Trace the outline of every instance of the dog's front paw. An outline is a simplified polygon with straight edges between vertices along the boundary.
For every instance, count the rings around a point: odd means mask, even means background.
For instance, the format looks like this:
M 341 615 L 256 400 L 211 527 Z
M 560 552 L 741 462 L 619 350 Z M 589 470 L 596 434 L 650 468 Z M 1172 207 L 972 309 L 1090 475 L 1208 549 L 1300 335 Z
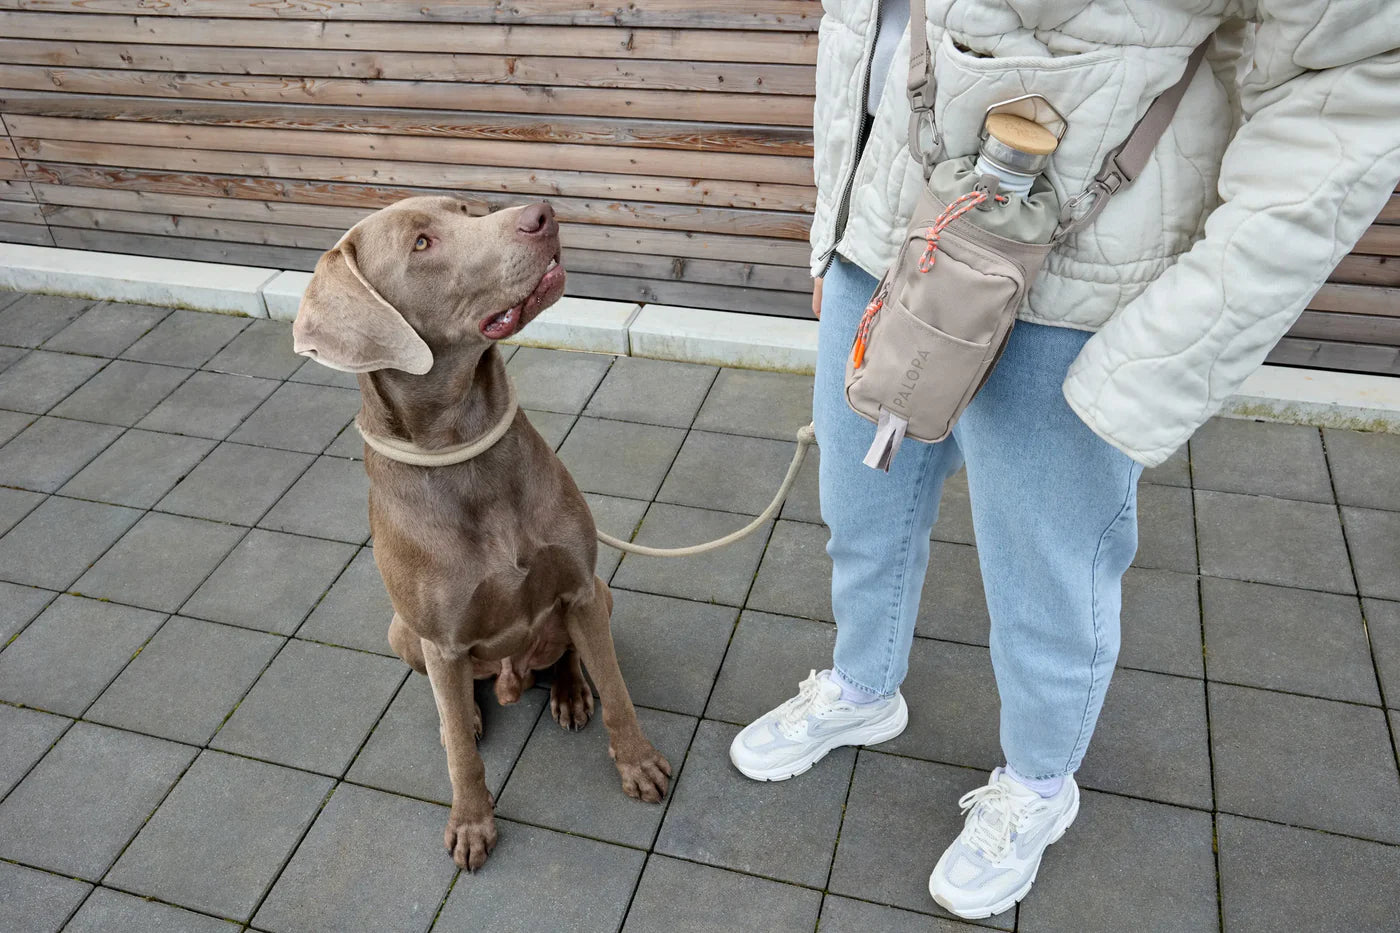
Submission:
M 484 818 L 459 818 L 455 812 L 448 819 L 444 837 L 445 845 L 458 867 L 474 871 L 482 866 L 497 842 L 497 832 L 492 814 L 488 812 Z
M 583 729 L 589 721 L 594 709 L 594 697 L 588 684 L 583 679 L 557 678 L 551 686 L 550 709 L 553 717 L 565 730 L 576 731 Z
M 653 803 L 659 802 L 666 794 L 672 769 L 666 758 L 649 743 L 645 743 L 639 754 L 629 756 L 625 759 L 615 756 L 615 763 L 621 777 L 624 792 L 629 796 Z

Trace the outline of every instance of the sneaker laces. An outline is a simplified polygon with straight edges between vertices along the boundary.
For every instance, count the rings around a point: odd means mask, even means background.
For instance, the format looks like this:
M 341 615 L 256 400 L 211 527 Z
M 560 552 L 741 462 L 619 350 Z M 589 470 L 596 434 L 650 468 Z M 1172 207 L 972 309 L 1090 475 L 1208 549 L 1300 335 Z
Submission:
M 1000 861 L 1009 851 L 1017 829 L 1026 816 L 1044 809 L 1047 805 L 1041 800 L 1022 802 L 1002 780 L 994 780 L 965 794 L 958 801 L 963 816 L 971 813 L 964 830 L 965 840 L 986 859 L 994 863 Z
M 776 726 L 786 738 L 792 739 L 794 731 L 804 724 L 813 706 L 820 697 L 821 682 L 817 670 L 810 670 L 809 677 L 800 683 L 798 694 L 783 703 L 776 711 Z

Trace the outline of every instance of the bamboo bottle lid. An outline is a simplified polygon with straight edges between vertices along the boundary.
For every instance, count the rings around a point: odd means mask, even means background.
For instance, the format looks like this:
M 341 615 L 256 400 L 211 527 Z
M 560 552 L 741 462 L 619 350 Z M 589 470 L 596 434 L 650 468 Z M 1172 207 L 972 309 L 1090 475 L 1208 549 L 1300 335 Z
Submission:
M 1029 119 L 1011 113 L 998 112 L 987 115 L 985 127 L 987 135 L 982 145 L 982 155 L 1011 171 L 1026 175 L 1035 175 L 1044 169 L 1058 144 L 1058 139 L 1049 129 Z

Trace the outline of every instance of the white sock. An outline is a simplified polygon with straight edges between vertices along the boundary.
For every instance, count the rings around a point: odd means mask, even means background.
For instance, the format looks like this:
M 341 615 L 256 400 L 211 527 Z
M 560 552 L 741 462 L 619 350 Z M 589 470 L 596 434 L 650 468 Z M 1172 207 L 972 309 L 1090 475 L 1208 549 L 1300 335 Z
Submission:
M 867 704 L 883 699 L 879 694 L 871 692 L 849 680 L 838 670 L 832 669 L 831 674 L 832 679 L 841 687 L 843 700 L 857 705 Z
M 1021 775 L 1008 763 L 1002 769 L 1015 781 L 1033 791 L 1043 798 L 1047 798 L 1055 796 L 1063 786 L 1064 776 L 1042 779 L 1032 779 Z

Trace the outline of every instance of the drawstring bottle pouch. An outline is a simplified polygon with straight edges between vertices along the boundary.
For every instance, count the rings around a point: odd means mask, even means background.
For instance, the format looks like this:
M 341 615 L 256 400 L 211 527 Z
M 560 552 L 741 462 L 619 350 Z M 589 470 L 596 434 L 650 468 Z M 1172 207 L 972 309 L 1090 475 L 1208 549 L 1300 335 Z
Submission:
M 1204 43 L 1190 55 L 1182 79 L 1152 102 L 1125 142 L 1107 155 L 1100 171 L 1084 191 L 1061 204 L 1051 185 L 1040 174 L 1069 125 L 1044 96 L 1033 94 L 992 105 L 984 118 L 979 156 L 938 161 L 944 145 L 933 119 L 934 87 L 923 0 L 912 0 L 910 97 L 910 150 L 922 163 L 925 183 L 897 257 L 878 285 L 858 327 L 846 370 L 846 397 L 853 410 L 878 426 L 864 464 L 887 472 L 905 436 L 928 443 L 944 440 L 998 361 L 1026 293 L 1050 251 L 1066 237 L 1091 224 L 1115 193 L 1136 178 L 1175 112 L 1205 53 Z M 922 144 L 926 126 L 931 132 L 930 145 Z

